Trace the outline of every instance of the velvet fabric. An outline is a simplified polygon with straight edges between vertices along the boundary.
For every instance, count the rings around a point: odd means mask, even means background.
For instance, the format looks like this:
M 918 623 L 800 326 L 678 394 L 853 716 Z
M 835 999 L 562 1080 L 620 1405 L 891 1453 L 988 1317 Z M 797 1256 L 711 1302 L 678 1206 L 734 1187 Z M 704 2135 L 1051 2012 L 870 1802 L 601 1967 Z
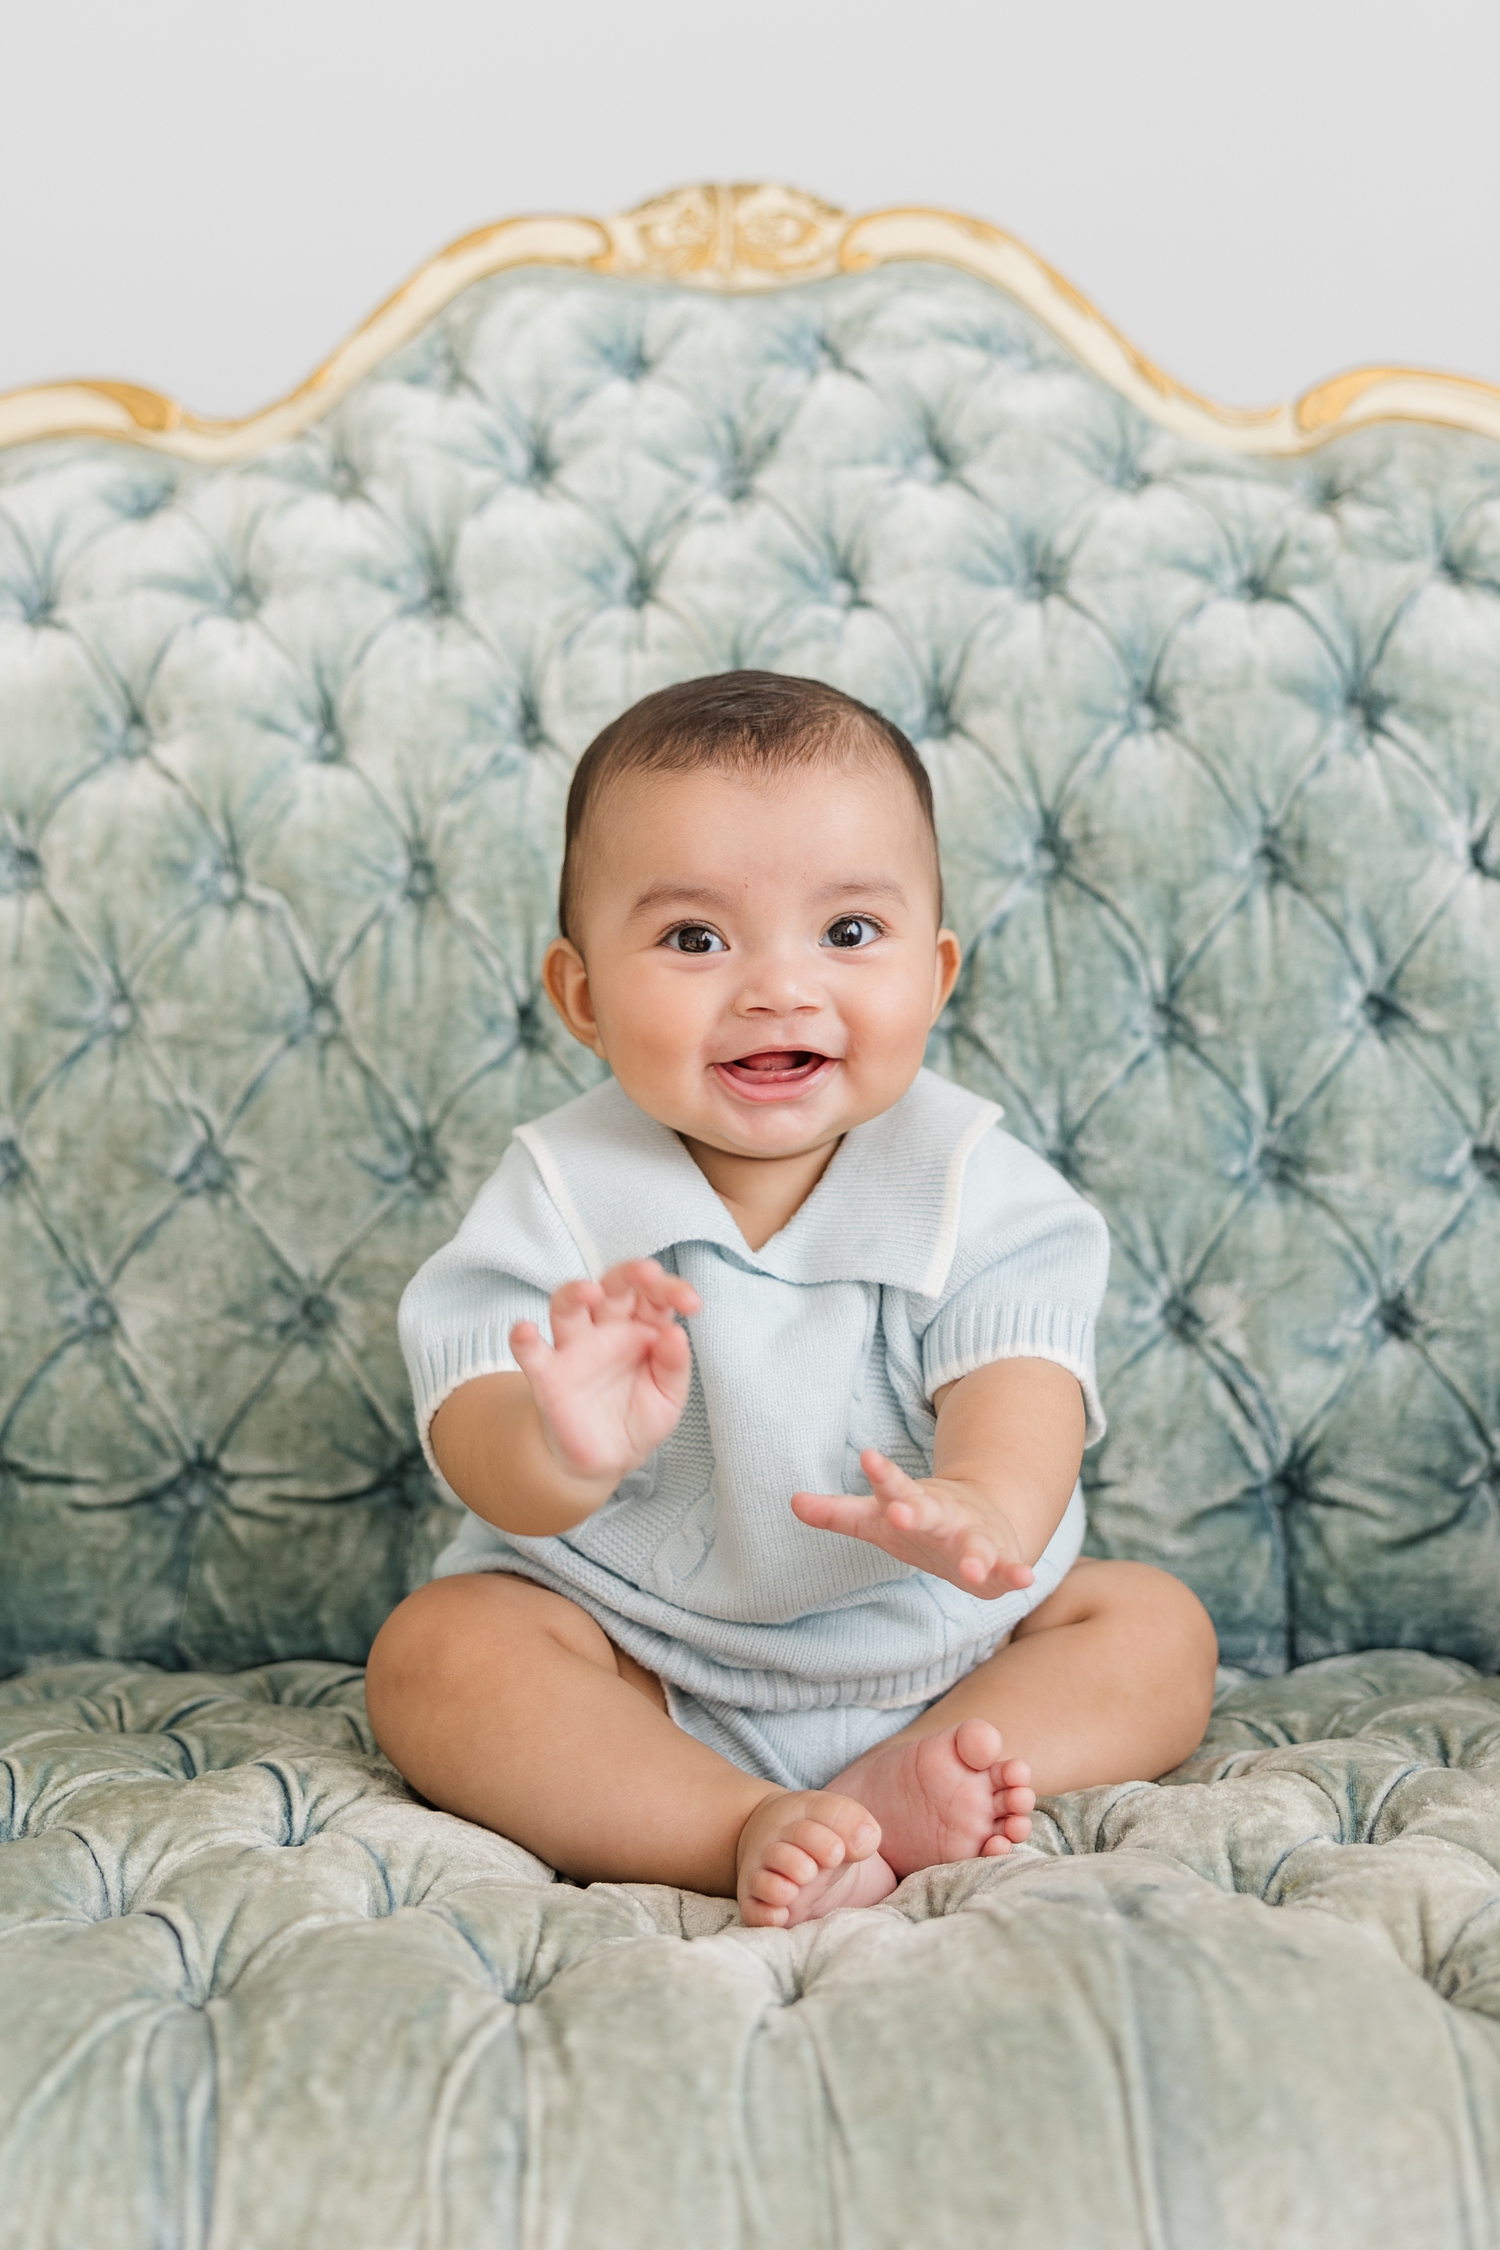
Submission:
M 225 469 L 98 443 L 41 442 L 0 452 L 0 1671 L 0 2244 L 24 2250 L 539 2245 L 983 2242 L 1460 2249 L 1492 2240 L 1500 2101 L 1495 1673 L 1500 1667 L 1500 765 L 1500 446 L 1436 428 L 1386 424 L 1283 463 L 1173 437 L 1117 398 L 994 289 L 948 269 L 897 265 L 749 297 L 534 269 L 473 286 L 302 438 Z M 511 1130 L 593 1082 L 538 992 L 570 768 L 598 725 L 651 686 L 740 663 L 818 674 L 883 707 L 932 769 L 963 976 L 929 1054 L 1100 1205 L 1114 1241 L 1098 1358 L 1111 1431 L 1087 1465 L 1095 1551 L 1163 1562 L 1200 1590 L 1235 1673 L 1203 1754 L 1170 1780 L 1053 1802 L 1032 1855 L 913 1877 L 889 1905 L 789 1934 L 743 1932 L 724 1901 L 558 1882 L 518 1848 L 421 1806 L 372 1751 L 356 1674 L 377 1625 L 455 1528 L 417 1450 L 393 1320 L 400 1290 L 496 1164 Z

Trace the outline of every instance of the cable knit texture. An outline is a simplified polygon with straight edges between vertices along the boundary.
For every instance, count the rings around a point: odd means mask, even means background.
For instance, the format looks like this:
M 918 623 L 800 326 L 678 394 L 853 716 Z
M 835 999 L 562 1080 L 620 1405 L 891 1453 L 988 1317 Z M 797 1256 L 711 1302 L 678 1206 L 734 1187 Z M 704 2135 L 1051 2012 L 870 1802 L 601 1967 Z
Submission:
M 1053 1589 L 1080 1549 L 1082 1502 L 1061 1523 L 1031 1589 L 989 1602 L 902 1564 L 873 1546 L 804 1527 L 788 1506 L 792 1492 L 862 1490 L 859 1453 L 873 1444 L 916 1476 L 932 1470 L 931 1366 L 958 1369 L 1013 1355 L 1061 1357 L 1086 1387 L 1093 1435 L 1100 1436 L 1092 1331 L 1109 1258 L 1104 1222 L 1047 1164 L 998 1128 L 996 1107 L 924 1070 L 900 1104 L 848 1134 L 816 1188 L 785 1228 L 754 1254 L 680 1141 L 610 1083 L 524 1129 L 457 1233 L 407 1288 L 399 1319 L 423 1437 L 457 1370 L 484 1372 L 477 1336 L 492 1353 L 489 1371 L 515 1367 L 496 1341 L 523 1317 L 548 1331 L 548 1298 L 564 1282 L 635 1257 L 656 1256 L 697 1289 L 691 1392 L 677 1431 L 586 1521 L 558 1538 L 519 1538 L 471 1515 L 435 1571 L 514 1570 L 581 1602 L 632 1655 L 689 1695 L 761 1711 L 912 1705 L 944 1691 Z M 803 1785 L 820 1786 L 848 1760 L 831 1755 L 824 1773 L 813 1759 Z

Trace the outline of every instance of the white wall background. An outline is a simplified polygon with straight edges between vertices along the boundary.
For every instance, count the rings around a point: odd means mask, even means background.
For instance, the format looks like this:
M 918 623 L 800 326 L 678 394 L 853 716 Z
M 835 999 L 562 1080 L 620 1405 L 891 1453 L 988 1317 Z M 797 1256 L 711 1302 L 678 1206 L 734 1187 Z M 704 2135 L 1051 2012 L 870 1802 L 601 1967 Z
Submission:
M 458 232 L 523 209 L 611 210 L 693 178 L 785 178 L 851 208 L 930 201 L 996 220 L 1054 263 L 1171 373 L 1221 400 L 1261 404 L 1362 361 L 1420 363 L 1500 381 L 1500 9 L 1495 0 L 759 0 L 732 8 L 700 0 L 332 0 L 11 0 L 0 8 L 0 389 L 73 374 L 129 378 L 175 393 L 200 413 L 242 414 L 291 386 L 407 272 Z

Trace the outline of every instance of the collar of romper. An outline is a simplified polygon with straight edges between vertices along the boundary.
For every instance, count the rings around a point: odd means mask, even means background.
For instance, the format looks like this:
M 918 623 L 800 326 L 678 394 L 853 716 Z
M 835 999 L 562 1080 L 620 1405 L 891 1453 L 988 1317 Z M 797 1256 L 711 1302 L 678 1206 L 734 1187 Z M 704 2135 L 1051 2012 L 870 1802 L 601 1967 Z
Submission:
M 965 1172 L 970 1156 L 1001 1116 L 1000 1107 L 924 1069 L 900 1103 L 847 1134 L 814 1190 L 783 1230 L 751 1253 L 729 1213 L 674 1133 L 639 1109 L 612 1080 L 517 1132 L 592 1277 L 629 1258 L 652 1256 L 687 1242 L 713 1243 L 745 1266 L 791 1282 L 866 1281 L 937 1298 L 943 1291 L 955 1252 Z

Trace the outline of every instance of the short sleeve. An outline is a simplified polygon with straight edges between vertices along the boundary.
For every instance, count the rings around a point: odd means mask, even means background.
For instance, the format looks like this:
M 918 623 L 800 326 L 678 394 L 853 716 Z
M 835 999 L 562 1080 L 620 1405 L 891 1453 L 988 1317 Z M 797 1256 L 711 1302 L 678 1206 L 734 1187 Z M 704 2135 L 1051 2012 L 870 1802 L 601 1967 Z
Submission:
M 427 1433 L 439 1406 L 462 1384 L 485 1374 L 518 1371 L 507 1338 L 514 1323 L 529 1318 L 550 1338 L 549 1307 L 552 1291 L 587 1272 L 586 1263 L 546 1191 L 529 1152 L 516 1140 L 477 1196 L 454 1238 L 427 1260 L 403 1292 L 398 1315 L 398 1332 L 412 1387 L 418 1433 L 430 1468 L 439 1476 Z
M 977 1145 L 966 1175 L 957 1249 L 947 1289 L 921 1335 L 922 1369 L 927 1398 L 944 1385 L 1002 1358 L 1033 1357 L 1054 1361 L 1075 1375 L 1083 1389 L 1087 1412 L 1087 1444 L 1097 1443 L 1105 1428 L 1095 1366 L 1095 1325 L 1108 1273 L 1108 1232 L 1101 1216 L 1044 1160 L 998 1128 Z

